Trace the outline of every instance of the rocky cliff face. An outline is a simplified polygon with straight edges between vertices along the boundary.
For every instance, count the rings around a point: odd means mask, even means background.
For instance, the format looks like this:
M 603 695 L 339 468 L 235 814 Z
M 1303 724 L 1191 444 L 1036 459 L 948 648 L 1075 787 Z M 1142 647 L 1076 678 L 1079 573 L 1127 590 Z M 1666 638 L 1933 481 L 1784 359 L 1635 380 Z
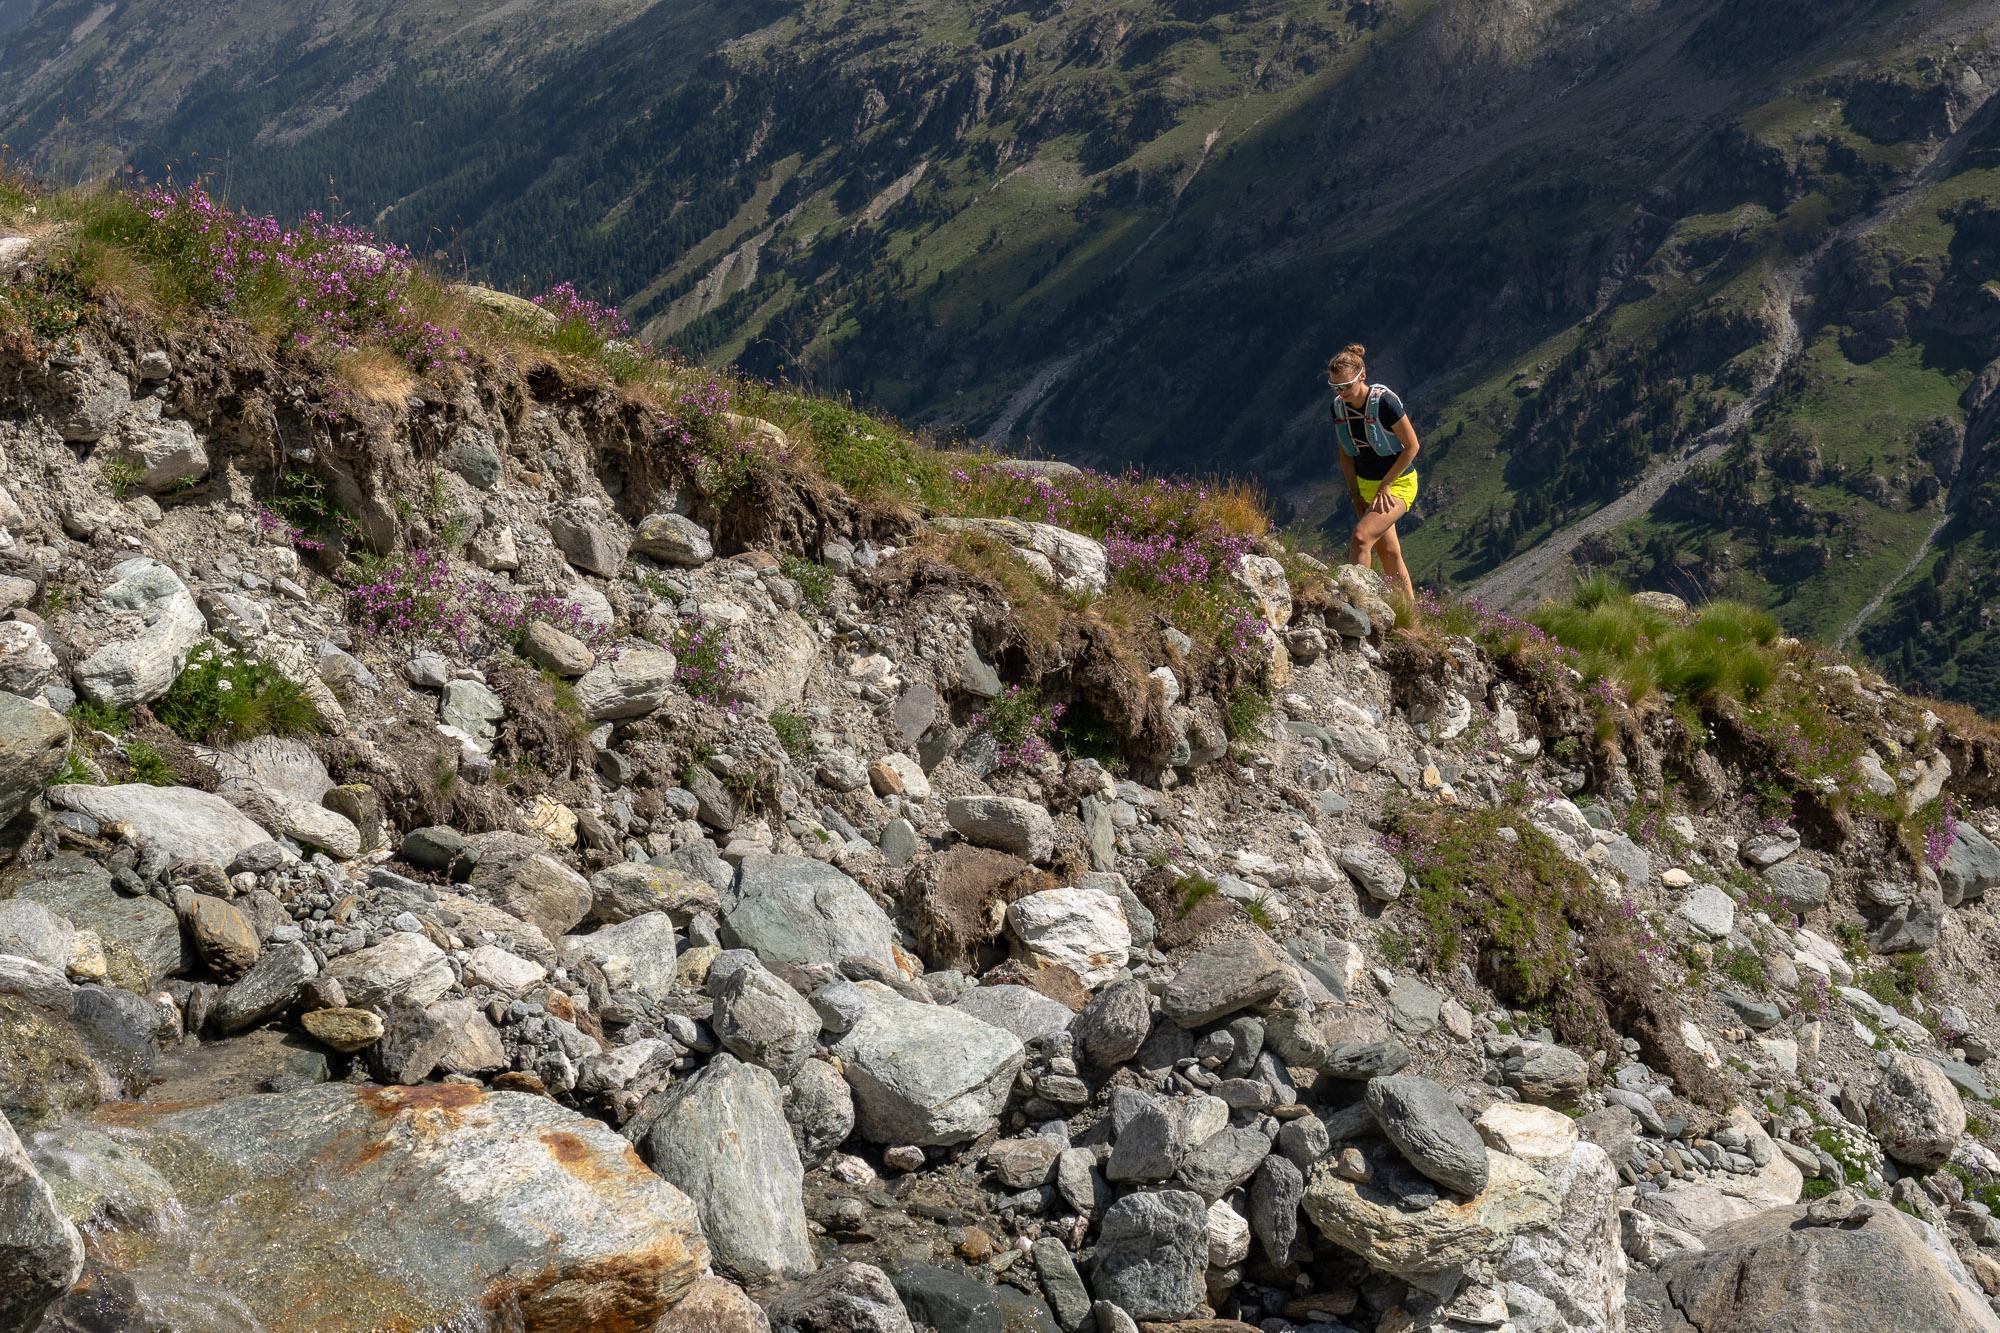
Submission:
M 1463 607 L 1391 608 L 1376 577 L 1291 556 L 1245 521 L 1227 545 L 1186 544 L 1158 517 L 1216 497 L 1018 462 L 943 459 L 842 406 L 738 387 L 685 385 L 664 396 L 613 347 L 595 364 L 526 335 L 378 386 L 340 349 L 270 334 L 221 309 L 165 316 L 105 289 L 55 314 L 41 302 L 76 223 L 9 245 L 0 646 L 0 1112 L 0 1324 L 12 1329 L 277 1327 L 979 1329 L 1656 1330 L 1993 1329 L 2000 1163 L 1985 1116 L 2000 862 L 2000 736 L 1802 645 L 1749 635 L 1743 692 L 1627 690 L 1552 631 Z M 1656 597 L 1629 610 L 1664 641 L 1689 613 Z

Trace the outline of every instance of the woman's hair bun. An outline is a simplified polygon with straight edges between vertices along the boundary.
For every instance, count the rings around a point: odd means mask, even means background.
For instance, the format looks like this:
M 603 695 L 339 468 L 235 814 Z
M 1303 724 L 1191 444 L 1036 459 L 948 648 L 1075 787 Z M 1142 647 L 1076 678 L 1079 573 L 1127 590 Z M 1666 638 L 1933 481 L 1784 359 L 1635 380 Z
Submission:
M 1364 357 L 1366 353 L 1366 347 L 1358 342 L 1347 344 L 1342 353 L 1351 354 L 1356 357 Z

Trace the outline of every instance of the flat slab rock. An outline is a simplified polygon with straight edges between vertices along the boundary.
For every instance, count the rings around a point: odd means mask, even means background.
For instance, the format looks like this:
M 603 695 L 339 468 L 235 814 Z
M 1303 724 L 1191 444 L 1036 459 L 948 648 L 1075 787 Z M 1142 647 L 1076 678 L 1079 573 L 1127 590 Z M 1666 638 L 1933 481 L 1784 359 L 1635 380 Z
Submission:
M 84 1214 L 91 1268 L 130 1281 L 87 1281 L 55 1307 L 51 1317 L 73 1312 L 87 1326 L 138 1326 L 147 1301 L 203 1301 L 228 1319 L 187 1325 L 358 1333 L 390 1326 L 543 1329 L 652 1328 L 708 1270 L 709 1250 L 690 1200 L 651 1171 L 613 1130 L 540 1097 L 451 1085 L 399 1088 L 329 1084 L 289 1093 L 244 1096 L 178 1110 L 135 1104 L 107 1108 L 97 1120 L 106 1166 L 94 1178 L 124 1181 L 156 1202 L 162 1189 L 200 1224 L 154 1230 L 111 1222 L 114 1216 L 170 1216 L 166 1207 L 120 1209 L 116 1198 L 63 1199 L 65 1208 Z M 123 1289 L 134 1310 L 105 1311 Z

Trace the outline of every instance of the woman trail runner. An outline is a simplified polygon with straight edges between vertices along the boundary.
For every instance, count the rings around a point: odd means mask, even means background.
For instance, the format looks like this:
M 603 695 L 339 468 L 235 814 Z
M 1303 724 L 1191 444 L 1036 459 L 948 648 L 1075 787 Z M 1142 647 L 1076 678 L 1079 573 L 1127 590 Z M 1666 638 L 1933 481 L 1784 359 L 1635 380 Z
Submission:
M 1421 446 L 1400 398 L 1388 387 L 1366 383 L 1365 346 L 1353 342 L 1334 355 L 1328 363 L 1328 379 L 1335 391 L 1331 414 L 1342 467 L 1357 518 L 1349 549 L 1349 562 L 1369 567 L 1379 554 L 1385 578 L 1414 603 L 1414 589 L 1402 556 L 1395 525 L 1416 500 L 1419 477 L 1412 464 Z

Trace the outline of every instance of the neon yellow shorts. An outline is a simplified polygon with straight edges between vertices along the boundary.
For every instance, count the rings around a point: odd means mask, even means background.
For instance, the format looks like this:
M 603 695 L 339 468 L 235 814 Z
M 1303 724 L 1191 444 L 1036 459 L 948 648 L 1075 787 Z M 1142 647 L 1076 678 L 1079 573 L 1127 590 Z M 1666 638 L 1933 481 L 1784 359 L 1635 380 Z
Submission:
M 1418 494 L 1419 484 L 1416 470 L 1411 469 L 1398 476 L 1390 487 L 1391 494 L 1404 501 L 1406 508 L 1413 507 Z M 1380 488 L 1380 482 L 1357 477 L 1356 482 L 1364 504 L 1373 503 Z

